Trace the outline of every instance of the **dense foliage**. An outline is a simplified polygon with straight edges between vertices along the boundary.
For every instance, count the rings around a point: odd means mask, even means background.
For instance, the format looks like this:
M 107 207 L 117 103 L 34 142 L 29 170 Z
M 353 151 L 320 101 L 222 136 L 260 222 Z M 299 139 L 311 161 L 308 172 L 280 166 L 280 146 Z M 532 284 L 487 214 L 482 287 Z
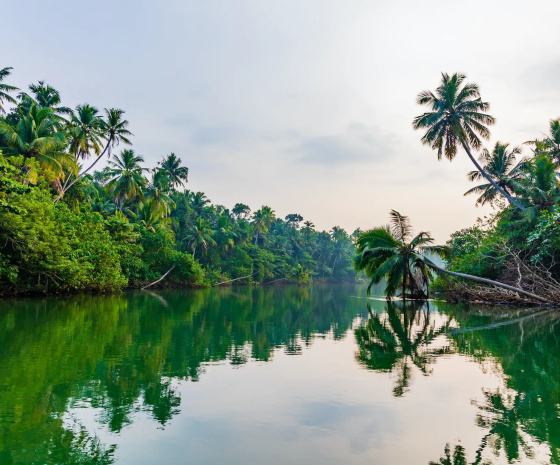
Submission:
M 279 219 L 272 208 L 265 206 L 254 212 L 246 205 L 238 203 L 231 210 L 221 205 L 213 205 L 204 193 L 184 190 L 188 177 L 188 170 L 174 153 L 163 157 L 155 168 L 144 167 L 144 159 L 130 147 L 132 134 L 121 109 L 105 109 L 103 113 L 87 103 L 73 109 L 61 106 L 60 92 L 43 82 L 30 85 L 28 94 L 1 82 L 10 76 L 10 68 L 4 68 L 0 74 L 0 254 L 0 293 L 88 291 L 108 292 L 127 287 L 137 287 L 153 282 L 170 270 L 162 284 L 169 286 L 206 286 L 223 282 L 257 283 L 284 280 L 305 284 L 313 279 L 356 280 L 356 274 L 352 266 L 355 234 L 351 236 L 339 227 L 321 232 L 297 213 Z M 105 156 L 109 164 L 100 171 L 94 171 L 95 165 Z

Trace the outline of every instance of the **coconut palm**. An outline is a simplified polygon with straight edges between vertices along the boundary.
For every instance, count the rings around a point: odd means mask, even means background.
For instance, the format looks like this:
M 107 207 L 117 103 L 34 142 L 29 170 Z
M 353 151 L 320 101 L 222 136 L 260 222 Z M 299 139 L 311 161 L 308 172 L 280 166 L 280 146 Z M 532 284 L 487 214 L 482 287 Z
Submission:
M 107 152 L 110 158 L 113 149 L 121 143 L 129 145 L 131 144 L 129 138 L 132 134 L 128 129 L 129 122 L 123 118 L 124 112 L 123 110 L 111 108 L 113 109 L 105 109 L 105 118 L 102 119 L 100 125 L 101 125 L 100 130 L 102 137 L 106 142 L 103 150 L 89 167 L 81 172 L 70 184 L 65 187 L 64 191 L 66 191 L 72 187 L 75 183 L 92 169 Z M 55 200 L 57 201 L 62 198 L 62 194 Z
M 153 202 L 157 209 L 161 209 L 164 213 L 166 217 L 175 206 L 174 202 L 169 195 L 169 188 L 170 182 L 166 172 L 161 169 L 152 169 L 152 179 L 147 188 L 146 197 Z
M 363 270 L 372 279 L 367 290 L 369 294 L 373 286 L 386 278 L 386 294 L 388 298 L 394 297 L 397 291 L 401 287 L 402 299 L 406 298 L 407 290 L 416 297 L 427 295 L 429 282 L 433 274 L 428 265 L 433 265 L 430 259 L 426 257 L 426 253 L 439 253 L 441 248 L 432 246 L 433 240 L 427 232 L 421 232 L 412 238 L 412 228 L 408 218 L 393 210 L 390 213 L 391 222 L 390 226 L 376 228 L 362 233 L 357 240 L 358 254 L 355 258 L 355 266 L 357 270 Z
M 10 75 L 13 68 L 9 67 L 6 67 L 0 70 L 0 114 L 4 114 L 6 113 L 5 109 L 3 105 L 4 102 L 8 102 L 14 104 L 18 103 L 13 97 L 9 95 L 9 92 L 13 92 L 18 90 L 18 88 L 9 85 L 2 82 L 6 77 Z
M 255 235 L 255 240 L 254 245 L 258 245 L 259 235 L 261 236 L 267 232 L 268 232 L 267 216 L 262 209 L 253 213 L 253 228 Z
M 497 141 L 491 153 L 485 147 L 479 158 L 481 165 L 495 183 L 510 195 L 514 195 L 515 180 L 520 177 L 520 165 L 516 163 L 516 156 L 521 154 L 521 150 L 518 146 L 508 150 L 509 144 L 503 144 Z M 467 191 L 464 195 L 467 195 L 475 193 L 480 195 L 476 202 L 477 205 L 491 204 L 495 202 L 498 195 L 498 191 L 492 183 L 487 182 L 479 185 Z M 469 181 L 480 181 L 485 179 L 479 170 L 475 170 L 470 172 L 467 176 Z M 521 164 L 525 163 L 522 160 Z
M 114 198 L 116 203 L 119 207 L 119 211 L 122 211 L 123 207 L 126 202 L 130 202 L 135 198 L 143 199 L 144 195 L 144 191 L 147 181 L 142 172 L 147 170 L 139 165 L 145 160 L 141 156 L 137 156 L 133 150 L 128 149 L 122 151 L 120 155 L 115 156 L 114 159 L 109 161 L 109 169 L 107 173 L 109 177 L 107 188 Z
M 535 156 L 544 153 L 548 154 L 553 161 L 557 164 L 560 164 L 560 119 L 555 120 L 551 120 L 549 124 L 550 133 L 542 139 L 537 139 L 535 140 L 526 143 L 535 146 Z
M 136 223 L 140 223 L 150 231 L 154 232 L 164 226 L 165 210 L 157 205 L 153 199 L 146 199 L 146 201 L 140 201 L 132 210 L 127 213 Z M 169 219 L 165 220 L 169 222 Z
M 172 190 L 187 183 L 188 179 L 188 168 L 181 165 L 181 159 L 177 157 L 174 153 L 172 153 L 165 157 L 164 157 L 162 161 L 158 163 L 160 167 L 166 174 L 169 179 L 169 185 Z
M 197 218 L 196 224 L 189 228 L 187 235 L 183 239 L 191 249 L 193 253 L 193 259 L 196 255 L 197 248 L 201 248 L 205 254 L 209 246 L 215 246 L 216 244 L 213 238 L 213 232 L 208 221 L 202 218 Z
M 64 116 L 72 114 L 72 109 L 64 106 L 60 106 L 61 100 L 59 91 L 47 84 L 43 81 L 39 81 L 38 84 L 31 84 L 29 87 L 33 96 L 21 91 L 18 96 L 20 100 L 18 107 L 18 113 L 21 115 L 28 113 L 30 109 L 34 104 L 40 107 L 48 107 L 52 109 L 54 114 L 57 119 L 63 122 L 67 121 Z
M 541 153 L 531 160 L 523 164 L 519 177 L 515 182 L 515 189 L 519 197 L 523 199 L 528 205 L 525 215 L 531 221 L 535 219 L 539 211 L 549 209 L 560 201 L 560 189 L 556 169 L 556 165 L 547 153 Z
M 426 129 L 421 141 L 436 151 L 440 160 L 443 155 L 451 161 L 456 157 L 459 144 L 463 148 L 477 169 L 495 189 L 507 198 L 509 202 L 522 210 L 526 209 L 493 180 L 491 176 L 482 168 L 471 152 L 471 148 L 477 150 L 481 148 L 481 138 L 488 139 L 490 134 L 487 126 L 495 123 L 495 118 L 486 113 L 489 108 L 489 104 L 481 100 L 478 85 L 470 83 L 462 84 L 467 76 L 456 73 L 450 76 L 442 72 L 442 81 L 436 92 L 424 91 L 418 95 L 417 104 L 429 106 L 431 110 L 413 119 L 413 129 Z
M 548 303 L 547 299 L 515 287 L 496 281 L 467 274 L 450 271 L 435 264 L 427 255 L 439 255 L 445 250 L 441 247 L 432 245 L 433 239 L 428 232 L 421 232 L 412 238 L 412 228 L 408 218 L 393 210 L 390 212 L 391 222 L 389 226 L 375 228 L 361 234 L 357 241 L 358 254 L 354 260 L 356 270 L 362 270 L 372 279 L 366 291 L 371 292 L 371 288 L 382 280 L 386 279 L 386 294 L 389 299 L 394 296 L 400 286 L 403 300 L 408 289 L 413 296 L 428 296 L 428 286 L 435 273 L 442 273 L 461 278 L 468 279 L 510 290 L 537 300 Z
M 98 109 L 88 104 L 76 106 L 76 111 L 71 114 L 68 130 L 70 137 L 69 144 L 70 150 L 77 159 L 85 159 L 89 157 L 91 151 L 98 156 L 103 145 L 102 136 L 102 119 L 100 118 Z
M 66 135 L 62 129 L 52 109 L 47 107 L 39 107 L 34 103 L 30 108 L 29 113 L 25 114 L 18 122 L 14 128 L 4 121 L 0 121 L 0 132 L 6 145 L 3 149 L 7 154 L 22 155 L 27 158 L 35 158 L 43 169 L 57 178 L 64 178 L 64 166 L 76 169 L 73 157 L 65 151 L 66 145 Z

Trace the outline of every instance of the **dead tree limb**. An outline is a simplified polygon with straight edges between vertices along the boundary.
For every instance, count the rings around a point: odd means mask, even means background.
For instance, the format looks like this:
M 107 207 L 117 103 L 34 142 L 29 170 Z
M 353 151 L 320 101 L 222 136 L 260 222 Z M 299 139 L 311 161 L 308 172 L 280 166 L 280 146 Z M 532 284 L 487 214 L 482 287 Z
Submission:
M 141 288 L 143 290 L 148 288 L 162 281 L 175 267 L 175 265 L 174 265 L 162 276 L 157 280 Z

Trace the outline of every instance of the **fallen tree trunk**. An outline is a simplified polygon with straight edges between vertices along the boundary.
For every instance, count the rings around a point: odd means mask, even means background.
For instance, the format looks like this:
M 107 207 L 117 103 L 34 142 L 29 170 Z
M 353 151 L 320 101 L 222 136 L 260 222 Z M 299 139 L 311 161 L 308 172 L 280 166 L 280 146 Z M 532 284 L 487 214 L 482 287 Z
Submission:
M 232 282 L 242 279 L 248 278 L 253 276 L 258 273 L 258 271 L 250 275 L 237 278 L 229 280 L 214 284 L 213 286 L 215 286 Z
M 166 273 L 157 280 L 141 288 L 143 290 L 148 288 L 162 281 L 175 267 L 176 266 L 172 266 Z
M 545 298 L 524 290 L 496 281 L 488 279 L 462 273 L 454 272 L 440 267 L 434 264 L 428 264 L 431 268 L 439 272 L 450 275 L 456 277 L 467 279 L 503 288 L 531 298 L 539 301 L 545 303 L 550 304 L 552 302 Z

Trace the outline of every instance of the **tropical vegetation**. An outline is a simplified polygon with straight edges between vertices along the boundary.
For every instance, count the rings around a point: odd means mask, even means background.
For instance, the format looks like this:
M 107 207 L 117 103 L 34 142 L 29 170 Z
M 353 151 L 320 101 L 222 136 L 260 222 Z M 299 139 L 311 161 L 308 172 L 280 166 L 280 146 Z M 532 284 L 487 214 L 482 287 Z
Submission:
M 155 167 L 146 166 L 144 156 L 132 148 L 132 132 L 124 111 L 117 108 L 99 109 L 89 104 L 78 105 L 75 109 L 62 106 L 61 93 L 43 81 L 30 85 L 27 93 L 8 83 L 11 67 L 0 70 L 0 285 L 0 295 L 36 292 L 43 293 L 81 291 L 110 292 L 129 287 L 141 287 L 156 281 L 172 269 L 158 285 L 198 287 L 231 282 L 241 284 L 285 281 L 303 284 L 316 280 L 355 281 L 358 277 L 352 266 L 355 237 L 339 227 L 320 232 L 296 212 L 280 218 L 269 205 L 253 211 L 246 204 L 238 203 L 230 208 L 212 203 L 205 194 L 187 190 L 188 169 L 176 153 L 163 155 Z

